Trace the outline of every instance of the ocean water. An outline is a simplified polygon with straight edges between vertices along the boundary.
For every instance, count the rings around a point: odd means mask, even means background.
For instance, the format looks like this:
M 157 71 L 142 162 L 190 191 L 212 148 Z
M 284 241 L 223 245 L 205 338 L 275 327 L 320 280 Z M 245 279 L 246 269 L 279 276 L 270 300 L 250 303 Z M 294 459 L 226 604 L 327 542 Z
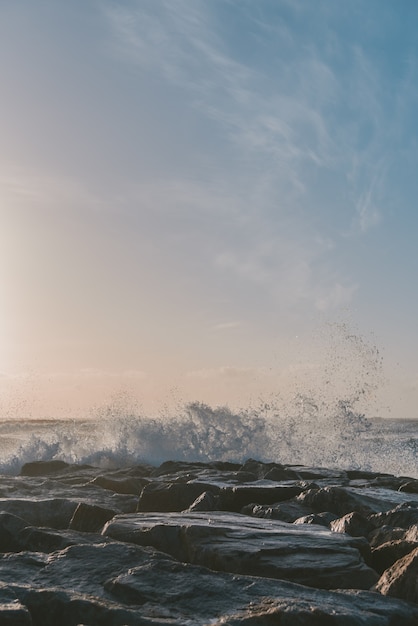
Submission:
M 122 467 L 144 462 L 156 465 L 166 460 L 242 462 L 249 458 L 288 464 L 368 470 L 418 478 L 418 420 L 394 419 L 368 419 L 341 402 L 325 415 L 317 409 L 306 412 L 306 398 L 303 413 L 296 415 L 280 414 L 280 407 L 265 403 L 256 408 L 234 411 L 226 407 L 214 408 L 201 403 L 188 403 L 169 414 L 150 417 L 112 405 L 100 410 L 98 415 L 82 420 L 46 420 L 12 419 L 0 421 L 0 474 L 17 474 L 24 463 L 31 461 L 59 459 L 72 463 L 85 463 L 104 468 Z

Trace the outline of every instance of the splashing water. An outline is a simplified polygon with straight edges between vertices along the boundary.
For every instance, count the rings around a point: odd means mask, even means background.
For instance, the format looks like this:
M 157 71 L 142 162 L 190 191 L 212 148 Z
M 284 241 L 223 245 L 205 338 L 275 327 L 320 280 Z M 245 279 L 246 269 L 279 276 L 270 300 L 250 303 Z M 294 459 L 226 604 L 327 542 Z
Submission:
M 0 472 L 17 473 L 24 462 L 35 460 L 61 459 L 68 462 L 87 463 L 103 467 L 120 467 L 141 462 L 156 464 L 169 459 L 189 461 L 222 461 L 241 462 L 249 458 L 285 463 L 382 471 L 400 475 L 418 476 L 418 428 L 416 422 L 397 420 L 373 420 L 366 417 L 367 407 L 374 401 L 378 387 L 382 380 L 382 361 L 377 349 L 355 334 L 344 324 L 327 326 L 325 342 L 322 338 L 315 363 L 296 375 L 289 389 L 260 400 L 252 406 L 235 411 L 227 407 L 211 407 L 200 402 L 186 403 L 151 417 L 143 414 L 137 404 L 121 393 L 86 420 L 6 420 L 0 423 Z M 324 365 L 319 358 L 322 350 Z

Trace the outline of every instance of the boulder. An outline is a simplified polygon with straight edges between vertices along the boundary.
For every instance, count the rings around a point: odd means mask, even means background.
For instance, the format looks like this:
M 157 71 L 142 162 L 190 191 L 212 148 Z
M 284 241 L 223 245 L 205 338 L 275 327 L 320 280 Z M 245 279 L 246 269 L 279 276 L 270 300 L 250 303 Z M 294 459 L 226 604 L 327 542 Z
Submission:
M 100 475 L 91 480 L 90 484 L 100 487 L 119 494 L 130 494 L 139 496 L 144 486 L 150 482 L 147 479 L 134 477 L 126 477 L 112 478 L 105 475 Z
M 137 512 L 179 512 L 188 508 L 203 492 L 208 491 L 215 493 L 219 492 L 219 487 L 217 488 L 200 483 L 178 483 L 154 482 L 145 486 L 142 491 L 139 500 L 137 508 Z
M 239 512 L 249 504 L 268 505 L 289 500 L 293 498 L 301 493 L 301 488 L 293 485 L 289 486 L 255 485 L 244 486 L 226 487 L 220 490 L 219 495 L 219 506 L 222 511 Z
M 77 507 L 70 521 L 69 526 L 70 529 L 85 532 L 100 532 L 106 522 L 113 518 L 117 513 L 116 511 L 98 506 L 85 503 L 80 503 Z
M 394 504 L 384 499 L 378 498 L 374 496 L 365 494 L 363 490 L 358 489 L 333 486 L 327 486 L 323 488 L 308 490 L 297 497 L 298 501 L 306 506 L 311 508 L 314 512 L 329 511 L 341 516 L 354 512 L 359 513 L 364 516 L 389 510 Z
M 149 607 L 154 605 L 166 607 L 166 615 L 177 619 L 174 624 L 196 626 L 239 626 L 272 626 L 276 625 L 291 626 L 348 626 L 393 626 L 397 624 L 404 626 L 416 626 L 418 607 L 369 592 L 335 592 L 314 589 L 283 581 L 212 572 L 206 568 L 173 561 L 158 560 L 148 564 L 142 564 L 105 583 L 106 591 L 121 602 Z
M 6 603 L 0 603 L 0 624 L 7 626 L 31 626 L 33 625 L 31 614 L 25 606 L 17 601 Z
M 23 465 L 20 474 L 23 476 L 42 476 L 59 473 L 69 468 L 71 465 L 61 460 L 52 460 L 50 461 L 38 461 L 26 463 Z
M 384 572 L 375 587 L 375 589 L 384 595 L 401 598 L 418 604 L 418 548 L 415 548 L 413 551 L 397 561 L 388 569 Z
M 18 538 L 19 533 L 29 524 L 26 521 L 19 517 L 10 513 L 2 512 L 0 515 L 0 552 L 11 552 L 20 550 L 20 544 Z
M 387 569 L 391 567 L 394 563 L 408 554 L 418 546 L 418 542 L 413 542 L 402 540 L 397 540 L 395 541 L 390 541 L 379 546 L 373 549 L 371 553 L 370 563 L 375 570 L 380 574 L 381 574 Z
M 219 498 L 209 491 L 205 491 L 194 501 L 186 511 L 188 512 L 199 511 L 212 511 L 217 509 L 219 502 Z
M 298 518 L 309 516 L 312 512 L 311 507 L 308 507 L 299 502 L 292 499 L 279 504 L 267 505 L 251 504 L 242 508 L 241 512 L 242 514 L 259 518 L 280 520 L 286 522 L 291 523 L 295 522 Z
M 352 512 L 342 517 L 334 520 L 330 522 L 330 529 L 335 532 L 346 533 L 352 536 L 362 536 L 367 537 L 373 527 L 372 526 L 368 519 L 359 513 L 355 512 Z
M 413 493 L 418 493 L 418 480 L 409 480 L 411 481 L 404 482 L 400 485 L 399 490 L 400 492 Z
M 408 503 L 403 503 L 389 510 L 371 515 L 369 518 L 374 527 L 386 526 L 399 527 L 406 529 L 413 525 L 418 524 L 418 502 L 406 502 Z
M 306 594 L 301 594 L 299 598 L 293 597 L 290 593 L 285 591 L 279 598 L 265 598 L 260 602 L 256 601 L 252 602 L 242 610 L 211 622 L 211 626 L 361 626 L 416 626 L 418 613 L 413 605 L 396 601 L 391 604 L 382 604 L 382 597 L 369 592 L 347 592 L 343 593 L 321 592 L 316 591 L 314 597 L 310 597 Z
M 321 513 L 315 513 L 304 516 L 297 519 L 292 523 L 297 524 L 317 524 L 325 527 L 329 527 L 332 521 L 336 519 L 335 514 L 327 512 L 323 512 Z
M 213 512 L 208 515 L 199 513 L 181 514 L 118 515 L 105 525 L 102 534 L 117 540 L 153 547 L 172 556 L 180 561 L 201 565 L 216 571 L 224 571 L 255 576 L 278 578 L 320 588 L 349 588 L 368 589 L 378 580 L 377 574 L 365 564 L 361 554 L 368 555 L 369 547 L 366 540 L 335 533 L 318 526 L 296 525 L 273 520 L 256 520 L 239 515 Z
M 12 498 L 6 499 L 1 497 L 0 502 L 0 511 L 10 513 L 27 521 L 28 525 L 39 526 L 47 526 L 52 528 L 61 529 L 67 528 L 78 504 L 77 502 L 62 498 L 33 499 L 25 498 L 16 499 Z
M 375 529 L 370 532 L 367 538 L 372 549 L 378 546 L 388 542 L 404 538 L 405 534 L 405 530 L 402 528 L 384 525 Z
M 418 524 L 415 524 L 411 526 L 404 532 L 404 536 L 403 538 L 408 541 L 418 542 Z

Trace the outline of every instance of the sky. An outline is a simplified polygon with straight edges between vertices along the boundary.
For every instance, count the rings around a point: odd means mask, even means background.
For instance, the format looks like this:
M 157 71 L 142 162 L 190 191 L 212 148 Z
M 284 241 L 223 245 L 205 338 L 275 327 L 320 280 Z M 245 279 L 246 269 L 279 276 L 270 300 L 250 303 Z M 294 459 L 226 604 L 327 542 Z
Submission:
M 325 385 L 342 398 L 368 388 L 367 414 L 397 417 L 418 417 L 418 295 L 414 277 L 417 273 L 418 191 L 417 107 L 418 103 L 418 4 L 411 0 L 172 0 L 0 0 L 0 409 L 5 417 L 85 415 L 119 393 L 134 398 L 148 411 L 173 402 L 197 400 L 215 405 L 247 406 L 273 394 L 297 393 Z

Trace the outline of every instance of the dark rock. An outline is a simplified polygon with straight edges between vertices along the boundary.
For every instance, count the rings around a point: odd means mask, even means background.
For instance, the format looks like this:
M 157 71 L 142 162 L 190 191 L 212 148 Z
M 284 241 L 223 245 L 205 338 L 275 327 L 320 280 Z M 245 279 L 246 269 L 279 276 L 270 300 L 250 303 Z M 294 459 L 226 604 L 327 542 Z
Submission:
M 369 471 L 359 470 L 347 470 L 346 473 L 350 481 L 351 480 L 364 479 L 369 481 L 378 479 L 382 478 L 386 479 L 387 478 L 394 478 L 389 474 L 383 474 Z
M 157 619 L 143 618 L 140 612 L 129 607 L 122 607 L 105 599 L 98 599 L 82 593 L 77 593 L 67 590 L 54 588 L 44 589 L 33 589 L 29 588 L 25 590 L 21 589 L 17 593 L 22 596 L 23 601 L 30 613 L 34 626 L 66 626 L 87 625 L 138 626 L 162 626 L 167 623 Z
M 296 472 L 280 464 L 274 463 L 263 463 L 252 459 L 248 459 L 241 468 L 241 471 L 251 472 L 255 475 L 257 479 L 263 479 L 275 481 L 297 480 L 299 476 Z
M 234 514 L 212 513 L 208 515 L 193 513 L 184 515 L 166 514 L 117 516 L 104 527 L 103 534 L 117 540 L 155 547 L 181 561 L 202 565 L 212 570 L 283 579 L 323 588 L 369 588 L 377 579 L 377 574 L 365 564 L 359 552 L 368 553 L 368 544 L 365 540 L 331 532 L 322 528 L 303 525 L 296 526 L 273 520 L 255 520 Z
M 412 481 L 405 482 L 400 485 L 399 490 L 400 492 L 413 493 L 418 493 L 418 480 L 410 480 Z
M 21 531 L 17 538 L 20 545 L 20 550 L 49 553 L 59 550 L 62 550 L 70 546 L 86 543 L 90 541 L 90 537 L 81 535 L 75 531 L 63 530 L 57 530 L 53 529 L 28 526 Z
M 385 543 L 396 540 L 404 538 L 405 530 L 401 528 L 393 527 L 384 525 L 370 532 L 367 538 L 371 547 L 374 548 Z
M 240 513 L 259 518 L 280 520 L 285 522 L 292 523 L 297 519 L 312 514 L 312 508 L 305 506 L 299 502 L 294 500 L 290 500 L 282 503 L 271 506 L 265 505 L 251 504 L 243 508 Z
M 177 483 L 155 482 L 149 484 L 144 487 L 140 496 L 137 508 L 138 512 L 178 512 L 186 509 L 205 491 L 218 492 L 219 488 L 208 486 L 202 483 Z
M 2 512 L 0 515 L 0 552 L 12 552 L 20 549 L 20 544 L 18 540 L 19 532 L 23 530 L 28 524 L 26 521 L 19 517 L 9 513 Z
M 167 476 L 175 474 L 184 473 L 199 472 L 206 468 L 210 467 L 208 464 L 197 462 L 165 461 L 159 467 L 154 469 L 151 473 L 151 476 L 156 477 Z M 241 467 L 237 464 L 236 469 L 238 469 Z
M 331 522 L 330 525 L 330 529 L 335 532 L 346 533 L 352 536 L 362 536 L 367 537 L 373 527 L 367 518 L 359 513 L 353 512 Z
M 418 524 L 418 502 L 412 502 L 408 503 L 403 503 L 390 510 L 372 515 L 368 518 L 375 527 L 384 526 L 400 527 L 406 529 L 415 524 Z
M 58 473 L 63 471 L 70 467 L 70 464 L 60 460 L 53 460 L 49 461 L 42 461 L 30 462 L 23 465 L 20 474 L 23 476 L 43 476 Z
M 159 606 L 165 606 L 171 617 L 177 616 L 179 621 L 175 623 L 181 626 L 187 623 L 191 626 L 250 624 L 254 626 L 327 626 L 358 626 L 362 624 L 372 626 L 389 626 L 397 624 L 404 626 L 417 626 L 418 608 L 406 603 L 368 592 L 334 592 L 312 589 L 288 582 L 240 576 L 213 572 L 205 568 L 172 561 L 159 560 L 151 564 L 143 564 L 105 583 L 105 589 L 121 602 L 146 606 L 152 602 Z
M 325 527 L 329 527 L 331 522 L 336 519 L 336 515 L 332 513 L 326 512 L 321 512 L 323 513 L 312 514 L 301 517 L 297 519 L 292 523 L 297 524 L 317 524 Z
M 408 541 L 417 542 L 418 544 L 418 525 L 416 524 L 408 528 L 404 533 L 404 539 Z
M 341 516 L 345 515 L 352 512 L 356 512 L 366 516 L 377 512 L 389 510 L 393 504 L 384 500 L 371 496 L 366 495 L 350 488 L 328 486 L 317 490 L 313 489 L 303 493 L 298 496 L 297 500 L 306 506 L 310 507 L 316 512 L 329 511 Z
M 144 486 L 150 482 L 146 479 L 131 477 L 113 478 L 102 475 L 94 478 L 91 482 L 92 485 L 95 485 L 119 494 L 131 494 L 139 496 Z
M 20 603 L 16 601 L 15 602 L 5 603 L 0 603 L 0 624 L 3 626 L 32 626 L 33 622 L 32 621 L 31 615 L 27 608 Z
M 341 483 L 348 480 L 347 472 L 343 470 L 331 469 L 319 467 L 309 467 L 296 465 L 292 466 L 286 466 L 287 469 L 291 469 L 300 479 L 306 480 L 325 479 L 335 481 Z
M 263 505 L 268 505 L 288 500 L 300 494 L 302 490 L 298 487 L 294 486 L 272 486 L 268 485 L 258 486 L 240 486 L 223 488 L 219 493 L 219 504 L 221 510 L 233 512 L 240 512 L 243 507 L 253 503 Z
M 340 626 L 416 626 L 418 613 L 413 605 L 404 603 L 400 604 L 382 605 L 378 594 L 366 592 L 315 592 L 315 597 L 310 597 L 306 594 L 297 599 L 285 592 L 280 598 L 267 598 L 260 602 L 252 602 L 244 609 L 232 615 L 222 617 L 217 621 L 211 622 L 211 626 Z
M 393 597 L 400 598 L 413 602 L 418 603 L 418 548 L 416 548 L 404 557 L 395 562 L 392 566 L 384 572 L 376 585 L 375 589 L 384 595 L 388 595 Z
M 406 541 L 401 539 L 394 541 L 390 541 L 381 545 L 376 548 L 372 549 L 370 563 L 375 570 L 380 574 L 381 574 L 387 569 L 391 567 L 395 562 L 408 554 L 418 547 L 418 543 L 416 542 Z
M 393 476 L 384 476 L 386 475 L 377 477 L 368 484 L 374 487 L 383 487 L 387 489 L 394 490 L 398 490 L 405 482 L 405 480 L 401 478 L 397 478 Z
M 117 513 L 116 511 L 85 503 L 80 503 L 77 507 L 70 522 L 69 527 L 71 529 L 86 532 L 100 532 L 106 522 L 113 518 Z
M 193 502 L 187 510 L 187 512 L 200 511 L 212 511 L 218 508 L 219 497 L 208 491 L 205 491 Z
M 61 498 L 41 499 L 4 499 L 3 497 L 0 501 L 0 511 L 6 512 L 10 513 L 27 521 L 28 525 L 39 526 L 47 526 L 52 528 L 61 529 L 67 529 L 78 503 L 73 501 Z
M 417 625 L 418 607 L 405 602 L 369 592 L 340 591 L 336 592 L 319 590 L 279 580 L 215 572 L 203 567 L 177 562 L 170 557 L 149 548 L 113 542 L 105 545 L 74 546 L 52 554 L 46 559 L 37 562 L 37 568 L 26 572 L 27 584 L 0 584 L 0 604 L 14 601 L 31 612 L 34 626 L 88 626 L 200 626 L 250 623 L 254 626 L 280 624 L 284 626 L 356 626 L 366 624 L 372 626 Z M 8 572 L 19 571 L 24 554 L 7 556 Z

